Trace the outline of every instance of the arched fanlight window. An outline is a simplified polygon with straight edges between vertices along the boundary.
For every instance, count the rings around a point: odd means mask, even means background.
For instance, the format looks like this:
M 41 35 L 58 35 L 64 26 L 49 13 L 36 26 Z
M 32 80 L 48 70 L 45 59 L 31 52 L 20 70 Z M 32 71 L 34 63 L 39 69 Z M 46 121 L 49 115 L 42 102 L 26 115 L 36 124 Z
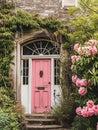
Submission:
M 45 40 L 46 41 L 42 40 L 37 40 L 39 41 L 33 41 L 29 43 L 23 45 L 23 55 L 59 55 L 60 53 L 60 45 L 54 42 L 52 42 Z

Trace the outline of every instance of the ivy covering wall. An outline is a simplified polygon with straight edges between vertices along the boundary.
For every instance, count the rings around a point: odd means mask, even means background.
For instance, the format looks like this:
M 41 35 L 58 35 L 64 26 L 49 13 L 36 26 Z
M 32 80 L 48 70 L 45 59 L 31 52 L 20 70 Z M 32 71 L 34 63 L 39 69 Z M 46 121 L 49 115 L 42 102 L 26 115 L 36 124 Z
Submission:
M 54 40 L 56 39 L 54 33 L 54 32 L 58 30 L 58 28 L 61 28 L 61 22 L 58 20 L 52 18 L 42 19 L 37 15 L 34 15 L 34 16 L 28 13 L 21 10 L 15 11 L 15 9 L 12 3 L 6 3 L 6 2 L 2 4 L 2 1 L 0 4 L 1 11 L 0 14 L 0 87 L 10 87 L 11 85 L 11 79 L 9 78 L 9 74 L 12 70 L 11 69 L 11 64 L 13 64 L 13 59 L 14 57 L 12 53 L 13 53 L 15 46 L 15 36 L 16 32 L 19 32 L 20 34 L 25 33 L 28 31 L 32 30 L 33 31 L 37 29 L 45 29 L 49 30 L 49 32 L 53 35 L 51 35 Z

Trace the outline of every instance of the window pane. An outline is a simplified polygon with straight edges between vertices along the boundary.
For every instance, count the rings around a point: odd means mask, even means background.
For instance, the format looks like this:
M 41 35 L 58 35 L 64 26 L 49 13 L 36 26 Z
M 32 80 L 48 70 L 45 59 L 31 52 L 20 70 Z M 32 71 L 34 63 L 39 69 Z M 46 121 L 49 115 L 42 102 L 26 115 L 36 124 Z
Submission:
M 27 60 L 23 60 L 23 83 L 24 85 L 28 84 L 28 80 L 29 72 L 29 67 L 28 69 L 29 65 L 29 61 Z
M 32 42 L 23 46 L 23 55 L 41 55 L 39 54 L 48 55 L 56 55 L 60 54 L 60 45 L 56 43 L 52 43 L 48 41 L 34 41 L 36 42 Z
M 54 62 L 54 83 L 55 85 L 59 85 L 60 83 L 60 63 L 59 59 L 55 59 Z

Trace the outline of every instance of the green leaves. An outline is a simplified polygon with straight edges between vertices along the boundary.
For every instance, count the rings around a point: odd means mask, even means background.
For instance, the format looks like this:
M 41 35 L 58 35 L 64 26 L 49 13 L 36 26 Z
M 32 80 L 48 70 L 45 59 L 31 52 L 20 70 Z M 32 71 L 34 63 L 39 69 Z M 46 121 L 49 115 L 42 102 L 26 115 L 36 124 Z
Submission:
M 10 110 L 11 111 L 5 110 L 4 110 L 0 108 L 0 130 L 12 130 L 10 129 L 15 130 L 19 130 L 19 127 L 15 113 L 14 113 Z M 10 113 L 10 114 L 9 115 L 9 113 Z
M 0 130 L 12 130 L 10 129 L 15 130 L 19 130 L 19 126 L 18 121 L 16 114 L 16 113 L 13 112 L 14 105 L 16 104 L 14 93 L 14 91 L 12 89 L 8 88 L 0 87 Z
M 33 20 L 32 16 L 28 13 L 24 11 L 20 10 L 18 10 L 16 14 L 16 18 L 15 16 L 13 20 L 16 22 L 17 25 L 25 27 L 28 27 L 28 29 L 31 28 L 38 28 L 39 26 L 39 24 L 35 21 Z
M 81 9 L 82 7 L 82 11 L 83 9 L 86 13 L 93 14 L 95 13 L 98 14 L 98 1 L 96 0 L 81 0 L 79 1 L 80 7 Z
M 96 69 L 95 67 L 91 70 L 89 70 L 89 71 L 91 75 L 92 85 L 97 86 L 98 84 L 98 66 Z
M 58 20 L 54 18 L 50 18 L 52 17 L 45 19 L 45 23 L 44 27 L 54 32 L 58 30 L 60 27 L 61 29 L 61 22 Z

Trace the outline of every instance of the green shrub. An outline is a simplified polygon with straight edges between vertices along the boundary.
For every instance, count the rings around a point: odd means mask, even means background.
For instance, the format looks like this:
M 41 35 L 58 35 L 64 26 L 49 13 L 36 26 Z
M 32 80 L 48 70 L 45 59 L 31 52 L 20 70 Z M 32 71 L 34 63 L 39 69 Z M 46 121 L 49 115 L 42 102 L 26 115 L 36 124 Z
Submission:
M 67 98 L 64 98 L 62 101 L 61 99 L 59 105 L 54 108 L 53 110 L 53 114 L 55 118 L 59 121 L 60 121 L 60 122 L 62 125 L 68 127 L 66 126 L 67 124 L 69 128 L 69 126 L 72 122 L 75 115 L 75 109 L 74 98 L 71 96 Z
M 74 122 L 72 124 L 71 130 L 97 130 L 95 129 L 96 127 L 96 121 L 95 120 L 98 120 L 97 118 L 95 119 L 95 117 L 86 118 L 81 116 L 78 116 L 78 115 L 74 118 Z M 91 122 L 92 119 L 93 122 Z M 93 126 L 93 127 L 92 128 L 92 126 Z
M 25 130 L 25 110 L 21 104 L 19 103 L 18 103 L 14 106 L 13 111 L 15 114 L 16 112 L 16 116 L 18 120 L 20 130 Z M 18 113 L 18 114 L 17 115 L 17 113 Z
M 13 111 L 4 110 L 0 108 L 0 130 L 19 130 L 19 127 L 15 113 L 11 112 Z
M 1 87 L 0 90 L 0 107 L 4 109 L 8 108 L 6 109 L 8 109 L 14 106 L 16 102 L 15 99 L 15 94 L 14 96 L 15 93 L 12 89 L 8 88 Z
M 24 123 L 24 110 L 21 105 L 22 104 L 17 104 L 15 100 L 15 93 L 11 88 L 7 88 L 1 87 L 0 90 L 0 130 L 22 130 L 26 129 L 24 127 L 23 121 Z

